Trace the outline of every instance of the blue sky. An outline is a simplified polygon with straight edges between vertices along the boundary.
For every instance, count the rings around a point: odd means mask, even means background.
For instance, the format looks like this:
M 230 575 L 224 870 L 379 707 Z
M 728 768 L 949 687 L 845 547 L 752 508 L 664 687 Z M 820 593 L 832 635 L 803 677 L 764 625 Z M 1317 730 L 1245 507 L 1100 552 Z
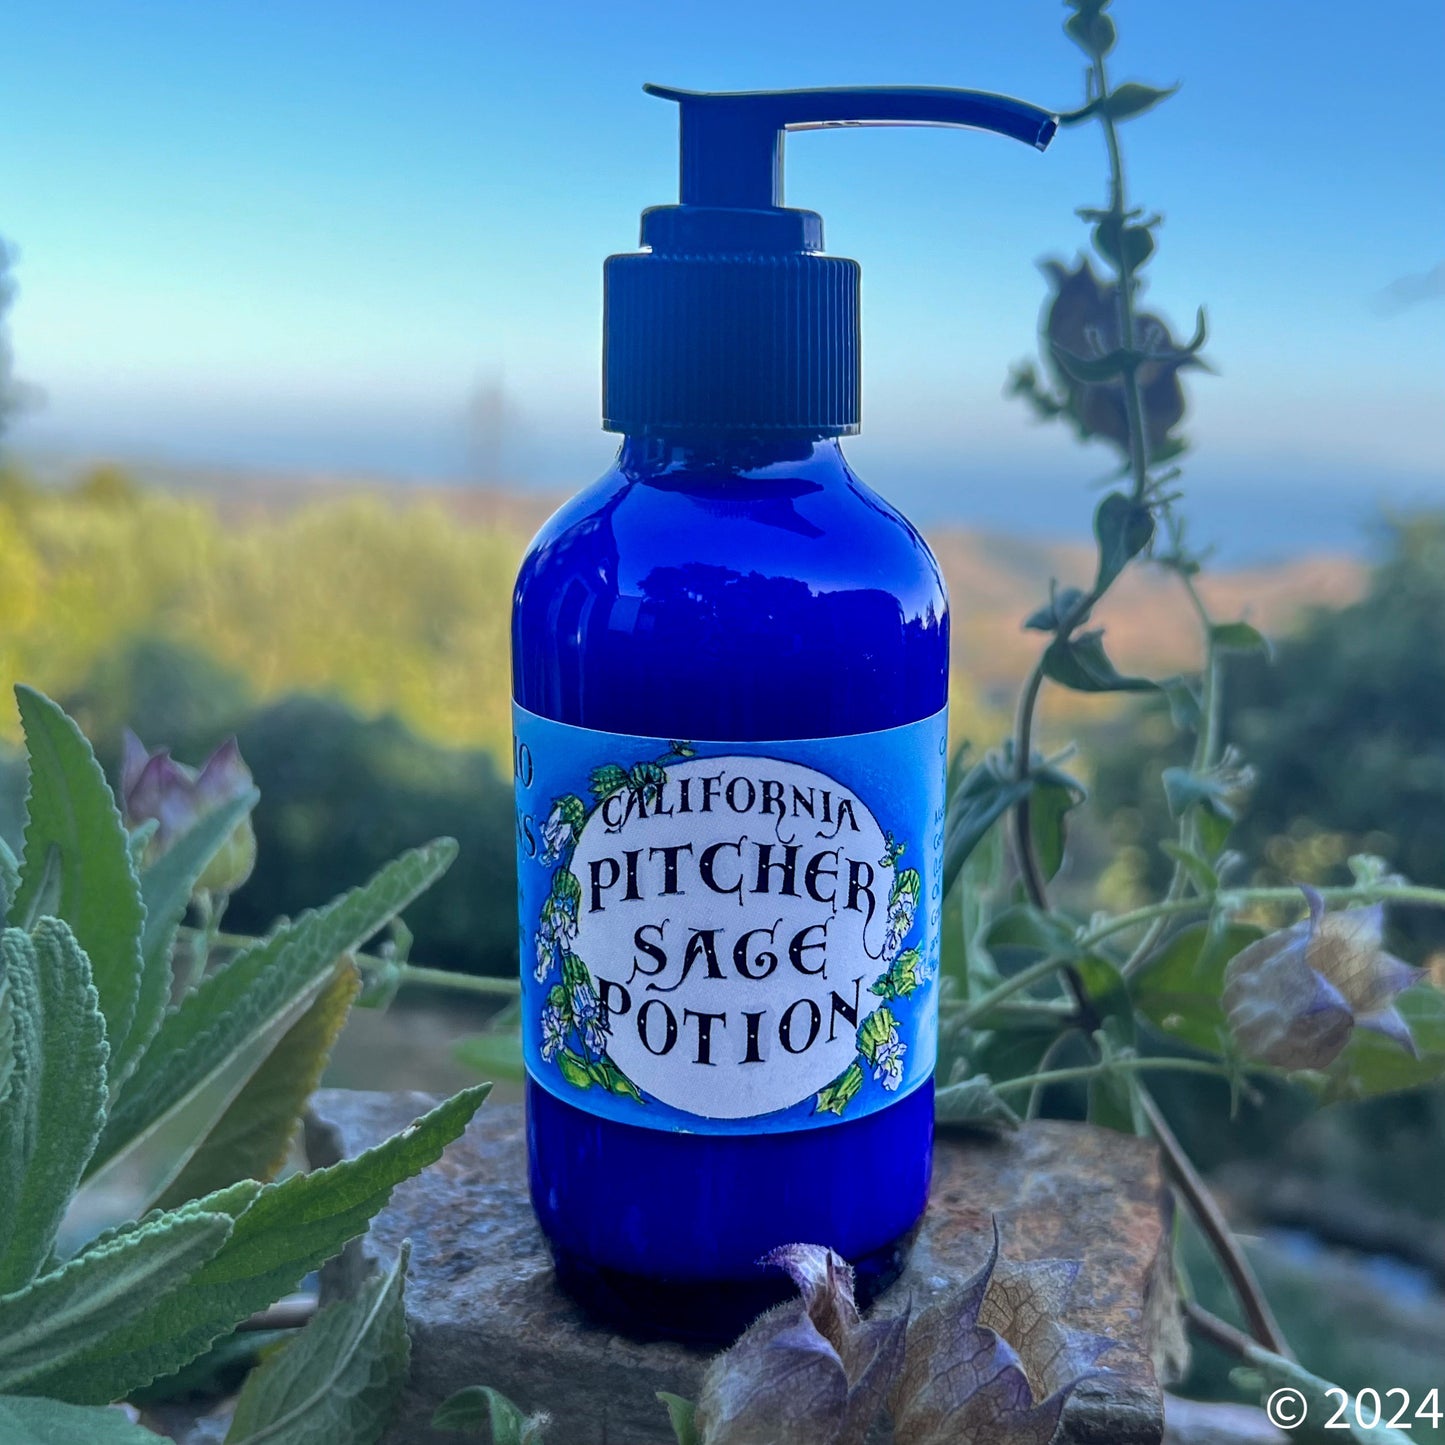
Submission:
M 642 207 L 675 199 L 675 108 L 641 94 L 642 81 L 728 89 L 853 83 L 954 84 L 1008 92 L 1057 108 L 1078 104 L 1082 58 L 1062 36 L 1056 0 L 786 0 L 445 3 L 51 1 L 14 10 L 1 56 L 0 231 L 20 250 L 12 331 L 18 371 L 48 398 L 13 434 L 16 445 L 193 461 L 441 477 L 466 471 L 464 403 L 477 382 L 501 376 L 514 411 L 503 464 L 529 486 L 579 486 L 604 465 L 613 443 L 597 430 L 601 264 L 606 253 L 633 248 Z M 1209 305 L 1219 377 L 1196 381 L 1192 478 L 1202 498 L 1252 500 L 1251 524 L 1271 533 L 1374 501 L 1445 498 L 1445 300 L 1385 311 L 1378 297 L 1399 278 L 1427 274 L 1445 257 L 1445 169 L 1437 118 L 1445 17 L 1436 0 L 1398 0 L 1373 12 L 1319 0 L 1117 0 L 1116 75 L 1184 88 L 1126 134 L 1134 197 L 1167 216 L 1148 300 L 1187 330 L 1197 302 Z M 1042 291 L 1036 258 L 1072 254 L 1084 235 L 1072 209 L 1103 197 L 1104 157 L 1089 127 L 1064 133 L 1045 157 L 991 136 L 921 130 L 809 133 L 788 140 L 788 201 L 823 212 L 828 248 L 864 263 L 865 433 L 849 450 L 869 479 L 922 516 L 1075 529 L 1090 504 L 1078 487 L 1107 462 L 1034 425 L 999 393 L 1009 362 L 1029 352 Z

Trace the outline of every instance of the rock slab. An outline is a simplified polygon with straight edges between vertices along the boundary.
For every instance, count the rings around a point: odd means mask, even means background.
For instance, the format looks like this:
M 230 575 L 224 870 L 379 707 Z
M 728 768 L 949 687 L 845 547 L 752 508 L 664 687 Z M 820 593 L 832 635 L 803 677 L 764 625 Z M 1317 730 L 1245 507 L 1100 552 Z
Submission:
M 322 1302 L 348 1293 L 369 1270 L 393 1259 L 403 1238 L 413 1243 L 407 1301 L 414 1361 L 408 1395 L 387 1445 L 447 1445 L 459 1438 L 427 1427 L 436 1404 L 464 1385 L 491 1384 L 527 1410 L 548 1409 L 555 1422 L 552 1438 L 575 1445 L 670 1445 L 673 1437 L 656 1391 L 696 1397 L 709 1355 L 680 1344 L 636 1342 L 589 1322 L 554 1283 L 549 1255 L 527 1197 L 523 1110 L 515 1106 L 484 1107 L 464 1136 L 424 1175 L 399 1187 L 369 1233 L 322 1273 Z M 1152 1144 L 1076 1123 L 1036 1122 L 1002 1139 L 939 1136 L 931 1203 L 907 1270 L 893 1290 L 918 1302 L 973 1273 L 987 1257 L 991 1217 L 998 1217 L 1005 1255 L 1015 1259 L 1064 1258 L 1083 1261 L 1069 1323 L 1110 1336 L 1119 1344 L 1103 1361 L 1109 1372 L 1081 1386 L 1068 1407 L 1058 1440 L 1076 1445 L 1158 1445 L 1163 1433 L 1162 1395 L 1156 1368 L 1177 1352 L 1179 1336 L 1169 1260 L 1169 1201 Z M 354 1156 L 425 1112 L 435 1101 L 427 1095 L 319 1090 L 307 1126 L 307 1151 L 314 1166 Z

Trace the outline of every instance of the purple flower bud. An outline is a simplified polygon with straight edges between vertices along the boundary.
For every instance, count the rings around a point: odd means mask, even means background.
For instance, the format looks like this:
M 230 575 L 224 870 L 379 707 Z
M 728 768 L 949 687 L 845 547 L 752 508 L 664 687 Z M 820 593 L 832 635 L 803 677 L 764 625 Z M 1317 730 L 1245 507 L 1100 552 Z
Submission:
M 1416 1048 L 1406 1023 L 1393 1004 L 1397 995 L 1420 978 L 1420 972 L 1382 949 L 1383 907 L 1379 905 L 1327 914 L 1322 896 L 1311 888 L 1301 888 L 1310 909 L 1308 919 L 1251 944 L 1235 956 L 1226 968 L 1223 1001 L 1233 1035 L 1247 1057 L 1288 1070 L 1323 1070 L 1340 1055 L 1357 1027 L 1379 1032 L 1413 1054 Z
M 198 771 L 172 760 L 168 749 L 150 753 L 135 734 L 126 729 L 123 741 L 121 776 L 121 805 L 126 827 L 133 829 L 151 821 L 157 825 L 146 850 L 146 863 L 153 863 L 201 818 L 250 791 L 253 779 L 233 737 L 216 749 Z M 243 818 L 211 861 L 197 883 L 197 890 L 229 896 L 248 879 L 254 866 L 256 846 L 250 818 Z

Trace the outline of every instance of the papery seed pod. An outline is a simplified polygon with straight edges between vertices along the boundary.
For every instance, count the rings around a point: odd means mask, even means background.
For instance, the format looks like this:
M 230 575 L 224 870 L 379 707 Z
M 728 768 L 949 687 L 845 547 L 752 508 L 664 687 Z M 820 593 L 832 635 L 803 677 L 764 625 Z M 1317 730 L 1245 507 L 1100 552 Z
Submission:
M 1313 889 L 1301 888 L 1309 907 L 1308 919 L 1249 945 L 1233 958 L 1226 969 L 1222 1001 L 1236 1042 L 1247 1057 L 1287 1070 L 1324 1070 L 1344 1049 L 1356 1028 L 1372 1029 L 1414 1054 L 1415 1046 L 1407 1024 L 1394 1005 L 1395 996 L 1420 978 L 1420 972 L 1382 949 L 1383 905 L 1326 913 L 1323 897 Z

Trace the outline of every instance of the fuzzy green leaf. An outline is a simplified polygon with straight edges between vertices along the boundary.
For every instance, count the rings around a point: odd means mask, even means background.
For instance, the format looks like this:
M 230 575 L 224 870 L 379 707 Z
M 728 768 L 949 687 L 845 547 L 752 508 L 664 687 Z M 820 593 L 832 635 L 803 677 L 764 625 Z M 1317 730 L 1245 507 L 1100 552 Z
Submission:
M 1161 851 L 1176 862 L 1183 871 L 1194 883 L 1201 895 L 1209 896 L 1218 890 L 1219 884 L 1218 874 L 1212 865 L 1198 853 L 1183 847 L 1173 840 L 1165 839 L 1159 844 Z
M 86 957 L 66 924 L 45 917 L 29 936 L 12 928 L 2 936 L 6 972 L 27 1022 L 21 1026 L 11 1089 L 0 1109 L 0 1294 L 18 1290 L 32 1279 L 49 1257 L 61 1220 L 99 1137 L 105 1109 L 107 1048 L 98 999 Z
M 0 837 L 0 920 L 5 919 L 8 914 L 10 903 L 18 891 L 20 880 L 18 860 L 4 839 Z
M 1033 789 L 1033 780 L 1001 776 L 997 767 L 987 758 L 967 771 L 949 798 L 945 830 L 942 883 L 945 894 L 949 892 L 968 858 L 1000 817 Z
M 1415 1044 L 1414 1056 L 1392 1041 L 1371 1030 L 1356 1028 L 1336 1068 L 1341 1080 L 1337 1092 L 1342 1097 L 1370 1096 L 1423 1087 L 1445 1075 L 1445 993 L 1425 982 L 1400 993 L 1394 1005 L 1407 1024 Z
M 703 1445 L 695 1421 L 696 1406 L 694 1402 L 672 1393 L 658 1390 L 656 1397 L 666 1408 L 677 1445 Z
M 1159 685 L 1149 679 L 1120 675 L 1105 653 L 1101 630 L 1079 633 L 1069 640 L 1057 638 L 1051 643 L 1044 654 L 1043 667 L 1045 675 L 1057 683 L 1074 691 L 1091 693 L 1155 691 Z
M 1168 1038 L 1206 1052 L 1218 1054 L 1228 1029 L 1222 998 L 1225 967 L 1234 955 L 1263 936 L 1263 931 L 1252 925 L 1221 921 L 1212 925 L 1198 924 L 1181 930 L 1145 970 L 1132 981 L 1135 1008 Z
M 91 1172 L 183 1110 L 219 1078 L 232 1078 L 236 1061 L 252 1056 L 258 1068 L 265 1055 L 255 1056 L 255 1040 L 278 1026 L 294 1011 L 306 1006 L 308 993 L 318 989 L 339 956 L 357 949 L 446 870 L 456 853 L 456 844 L 444 839 L 401 856 L 378 872 L 368 884 L 346 894 L 320 911 L 306 912 L 235 957 L 191 992 L 164 1021 L 141 1060 L 113 1103 Z M 194 1126 L 193 1140 L 203 1138 L 231 1100 L 222 1095 L 210 1117 L 187 1118 Z
M 361 985 L 360 975 L 351 959 L 342 959 L 316 999 L 269 1053 L 158 1203 L 167 1209 L 246 1178 L 268 1181 L 274 1178 L 287 1158 L 307 1101 L 318 1083 Z
M 198 879 L 238 825 L 253 809 L 260 793 L 253 789 L 202 817 L 170 846 L 141 876 L 140 885 L 146 912 L 141 939 L 142 976 L 140 980 L 134 1025 L 112 1065 L 113 1085 L 128 1075 L 160 1025 L 170 1000 L 172 981 L 171 957 L 176 935 Z
M 6 1098 L 8 1085 L 16 1066 L 15 1040 L 17 1031 L 12 991 L 9 982 L 4 954 L 0 952 L 0 1120 L 3 1120 L 3 1102 Z
M 404 1286 L 410 1246 L 404 1244 L 391 1274 L 371 1279 L 353 1298 L 327 1307 L 292 1341 L 268 1357 L 248 1378 L 239 1398 L 225 1445 L 322 1445 L 344 1441 L 348 1445 L 375 1445 L 393 1417 L 408 1372 L 410 1349 L 405 1320 Z
M 978 1074 L 938 1090 L 935 1099 L 935 1116 L 937 1123 L 995 1133 L 1019 1128 L 1020 1117 L 997 1091 L 988 1075 Z
M 464 1129 L 490 1089 L 483 1085 L 458 1093 L 396 1135 L 351 1160 L 265 1186 L 244 1183 L 196 1202 L 199 1210 L 231 1213 L 236 1221 L 232 1235 L 216 1256 L 193 1276 L 184 1291 L 98 1342 L 66 1369 L 32 1381 L 31 1388 L 83 1404 L 118 1398 L 182 1367 L 243 1320 L 295 1289 L 304 1276 L 333 1256 L 385 1206 L 395 1185 L 432 1163 Z
M 1267 657 L 1272 655 L 1272 645 L 1266 637 L 1250 624 L 1242 621 L 1213 624 L 1210 629 L 1210 637 L 1215 647 L 1225 651 L 1262 654 Z
M 1142 115 L 1178 92 L 1178 85 L 1163 90 L 1138 82 L 1127 82 L 1115 89 L 1097 103 L 1097 109 L 1105 113 L 1116 122 Z
M 1132 559 L 1147 548 L 1153 539 L 1155 528 L 1153 513 L 1149 507 L 1120 492 L 1114 492 L 1102 499 L 1095 513 L 1094 528 L 1098 549 L 1098 567 L 1094 591 L 1101 593 L 1110 586 Z
M 107 1407 L 87 1408 L 42 1398 L 0 1397 L 0 1440 L 6 1445 L 150 1445 L 166 1445 L 162 1438 L 132 1422 L 119 1410 Z
M 17 1292 L 0 1298 L 0 1392 L 22 1389 L 35 1376 L 64 1368 L 70 1360 L 85 1352 L 96 1338 L 120 1328 L 180 1288 L 193 1273 L 215 1255 L 232 1231 L 232 1220 L 225 1214 L 191 1210 L 150 1217 L 134 1229 L 119 1232 Z
M 475 1385 L 456 1392 L 441 1404 L 434 1413 L 431 1423 L 435 1429 L 468 1434 L 490 1433 L 492 1445 L 538 1445 L 549 1420 L 545 1412 L 528 1416 L 507 1397 L 491 1387 Z
M 44 914 L 63 918 L 86 954 L 112 1051 L 120 1054 L 134 1022 L 142 975 L 141 950 L 144 910 L 124 828 L 107 781 L 84 735 L 56 704 L 36 691 L 22 686 L 15 689 L 29 758 L 29 787 L 21 880 L 10 911 L 11 924 L 28 927 Z
M 464 1039 L 453 1047 L 453 1057 L 460 1063 L 487 1078 L 521 1081 L 525 1076 L 520 1034 L 516 1029 L 505 1030 L 490 1029 Z

